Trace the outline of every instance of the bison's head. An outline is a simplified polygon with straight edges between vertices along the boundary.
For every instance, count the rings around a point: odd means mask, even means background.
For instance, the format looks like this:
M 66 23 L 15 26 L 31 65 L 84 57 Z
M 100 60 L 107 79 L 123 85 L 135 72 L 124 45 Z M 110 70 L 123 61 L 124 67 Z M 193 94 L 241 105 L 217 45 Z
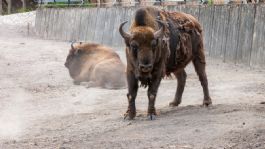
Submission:
M 68 55 L 66 59 L 66 61 L 64 65 L 65 65 L 65 67 L 69 68 L 69 66 L 73 63 L 75 59 L 79 57 L 81 52 L 81 49 L 75 48 L 74 47 L 72 42 L 71 46 L 71 50 L 70 48 Z
M 123 29 L 124 24 L 128 22 L 127 21 L 123 23 L 119 26 L 119 31 L 121 35 L 124 39 L 127 47 L 127 52 L 132 63 L 139 73 L 137 77 L 150 77 L 151 73 L 153 69 L 156 58 L 159 48 L 159 40 L 163 35 L 163 27 L 162 27 L 157 31 L 156 31 L 150 27 L 146 26 L 138 26 L 131 29 L 131 33 L 126 33 Z
M 78 48 L 75 48 L 72 42 L 71 46 L 71 50 L 70 48 L 69 53 L 66 59 L 66 61 L 64 65 L 69 69 L 69 72 L 71 76 L 71 77 L 75 78 L 74 77 L 79 74 L 80 70 L 81 61 L 81 57 L 83 50 Z

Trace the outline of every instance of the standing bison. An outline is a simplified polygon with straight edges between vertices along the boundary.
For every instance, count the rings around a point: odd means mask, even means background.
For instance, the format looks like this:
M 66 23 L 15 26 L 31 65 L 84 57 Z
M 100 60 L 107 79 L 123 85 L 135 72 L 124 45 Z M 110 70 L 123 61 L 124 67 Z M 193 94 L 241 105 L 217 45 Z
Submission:
M 111 49 L 107 47 L 97 44 L 85 43 L 81 43 L 75 46 L 72 44 L 68 55 L 65 64 L 69 71 L 70 75 L 74 80 L 74 84 L 80 84 L 80 82 L 90 82 L 90 86 L 98 86 L 103 88 L 112 89 L 118 89 L 126 87 L 125 68 L 124 64 L 121 62 L 120 58 L 117 53 L 116 53 Z
M 148 108 L 148 117 L 152 120 L 156 114 L 155 105 L 156 96 L 161 80 L 165 75 L 169 75 L 172 73 L 176 76 L 178 83 L 177 89 L 174 100 L 170 104 L 170 106 L 178 106 L 181 102 L 182 95 L 184 90 L 186 79 L 186 73 L 184 69 L 189 62 L 192 61 L 202 86 L 204 95 L 203 105 L 207 106 L 212 104 L 208 89 L 207 77 L 205 71 L 205 57 L 203 44 L 202 31 L 201 27 L 198 21 L 191 15 L 179 12 L 170 13 L 170 12 L 163 11 L 153 7 L 147 7 L 145 8 L 141 8 L 137 10 L 130 29 L 130 33 L 124 32 L 123 27 L 126 22 L 122 23 L 119 28 L 119 32 L 124 39 L 126 46 L 127 68 L 127 72 L 128 92 L 127 96 L 128 100 L 128 109 L 125 115 L 125 119 L 128 115 L 130 119 L 134 118 L 136 114 L 135 100 L 137 95 L 139 81 L 141 82 L 141 86 L 148 87 L 148 97 L 149 101 Z

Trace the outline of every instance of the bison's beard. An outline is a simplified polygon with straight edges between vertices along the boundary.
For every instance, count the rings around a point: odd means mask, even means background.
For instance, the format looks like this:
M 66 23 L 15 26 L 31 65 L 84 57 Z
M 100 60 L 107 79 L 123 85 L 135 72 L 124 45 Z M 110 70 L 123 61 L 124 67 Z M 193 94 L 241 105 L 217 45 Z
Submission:
M 147 80 L 140 80 L 141 84 L 140 83 L 140 87 L 144 87 L 145 88 L 150 85 L 151 82 L 150 79 L 145 79 Z
M 140 87 L 144 87 L 145 88 L 150 85 L 151 81 L 151 77 L 152 78 L 150 73 L 142 73 L 138 76 L 138 80 L 141 82 Z

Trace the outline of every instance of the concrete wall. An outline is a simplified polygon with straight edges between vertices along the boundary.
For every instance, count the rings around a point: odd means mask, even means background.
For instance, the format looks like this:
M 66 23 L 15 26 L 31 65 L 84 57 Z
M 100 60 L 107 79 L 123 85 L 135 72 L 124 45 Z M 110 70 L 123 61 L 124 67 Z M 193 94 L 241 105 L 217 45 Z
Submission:
M 199 20 L 203 27 L 204 31 L 204 37 L 205 47 L 207 54 L 214 58 L 221 58 L 226 62 L 238 63 L 256 67 L 257 66 L 265 67 L 265 27 L 265 5 L 231 5 L 229 6 L 214 6 L 208 7 L 200 6 L 169 6 L 165 8 L 169 11 L 181 11 L 189 13 L 195 16 Z M 111 46 L 124 46 L 122 39 L 118 31 L 118 27 L 120 23 L 126 20 L 129 20 L 129 25 L 134 12 L 138 8 L 134 7 L 115 7 L 111 8 L 72 8 L 64 9 L 56 8 L 57 9 L 46 8 L 37 10 L 36 25 L 36 29 L 38 36 L 45 39 L 49 39 L 71 41 L 90 41 L 100 43 Z M 124 27 L 128 30 L 128 25 Z

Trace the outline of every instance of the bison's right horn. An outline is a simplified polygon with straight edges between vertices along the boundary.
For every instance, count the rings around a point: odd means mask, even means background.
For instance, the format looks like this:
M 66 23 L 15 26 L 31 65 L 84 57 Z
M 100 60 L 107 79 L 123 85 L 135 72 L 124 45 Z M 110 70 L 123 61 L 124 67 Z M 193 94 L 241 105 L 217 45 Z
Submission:
M 71 44 L 71 49 L 75 50 L 73 49 L 75 49 L 73 45 L 74 43 L 73 41 Z
M 154 38 L 156 39 L 162 37 L 164 33 L 164 29 L 166 25 L 165 22 L 159 21 L 161 20 L 155 20 L 161 25 L 163 26 L 159 29 L 159 30 L 154 33 Z
M 126 22 L 121 23 L 119 29 L 119 31 L 122 37 L 127 40 L 131 38 L 131 35 L 128 33 L 124 31 L 123 30 L 123 26 L 129 21 L 124 21 Z

